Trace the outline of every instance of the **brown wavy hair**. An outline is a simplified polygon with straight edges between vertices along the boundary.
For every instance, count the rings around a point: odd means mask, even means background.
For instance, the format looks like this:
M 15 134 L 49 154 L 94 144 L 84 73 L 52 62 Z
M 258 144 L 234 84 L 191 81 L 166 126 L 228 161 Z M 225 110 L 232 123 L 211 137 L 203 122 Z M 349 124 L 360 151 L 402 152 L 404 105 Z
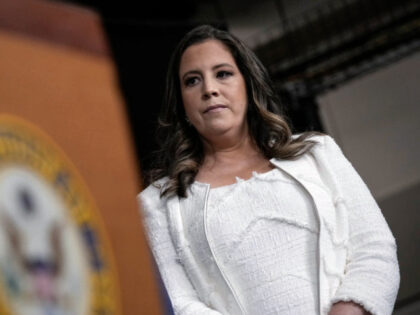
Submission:
M 291 160 L 296 158 L 307 152 L 316 143 L 307 138 L 317 133 L 313 132 L 304 133 L 293 139 L 291 130 L 286 120 L 280 111 L 280 103 L 274 91 L 271 80 L 266 69 L 254 53 L 232 34 L 208 25 L 202 25 L 193 29 L 184 36 L 175 49 L 170 60 L 166 78 L 166 85 L 162 107 L 158 122 L 157 136 L 159 148 L 154 155 L 151 172 L 149 171 L 147 179 L 149 183 L 153 182 L 161 189 L 161 197 L 177 195 L 181 197 L 187 197 L 187 189 L 194 181 L 204 158 L 203 148 L 200 136 L 194 127 L 187 122 L 181 96 L 179 76 L 180 61 L 183 53 L 190 46 L 212 39 L 220 41 L 228 48 L 245 80 L 248 99 L 247 121 L 251 138 L 261 152 L 267 159 L 275 158 Z M 161 186 L 154 182 L 165 176 L 169 179 Z

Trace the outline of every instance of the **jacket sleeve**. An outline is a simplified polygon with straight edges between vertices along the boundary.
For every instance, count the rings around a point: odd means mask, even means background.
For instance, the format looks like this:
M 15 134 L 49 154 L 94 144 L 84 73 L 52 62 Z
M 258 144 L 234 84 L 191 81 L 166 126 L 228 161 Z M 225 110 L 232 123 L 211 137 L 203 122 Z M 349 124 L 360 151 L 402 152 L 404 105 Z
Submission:
M 143 221 L 150 247 L 169 297 L 175 314 L 178 315 L 194 315 L 198 314 L 209 315 L 220 315 L 222 314 L 205 305 L 199 298 L 195 290 L 187 276 L 183 267 L 178 260 L 177 256 L 171 236 L 170 236 L 166 213 L 165 206 L 158 193 L 150 194 L 151 189 L 157 189 L 154 187 L 150 187 L 138 195 L 138 200 L 141 211 L 143 214 Z
M 383 315 L 392 314 L 392 312 L 398 291 L 400 278 L 396 249 L 396 242 L 382 213 L 366 185 L 347 159 L 346 159 L 341 150 L 331 137 L 327 136 L 324 139 L 324 157 L 327 162 L 338 193 L 348 212 L 349 231 L 347 263 L 344 277 L 333 298 L 332 303 L 340 301 L 352 301 L 361 305 L 369 312 L 374 315 Z

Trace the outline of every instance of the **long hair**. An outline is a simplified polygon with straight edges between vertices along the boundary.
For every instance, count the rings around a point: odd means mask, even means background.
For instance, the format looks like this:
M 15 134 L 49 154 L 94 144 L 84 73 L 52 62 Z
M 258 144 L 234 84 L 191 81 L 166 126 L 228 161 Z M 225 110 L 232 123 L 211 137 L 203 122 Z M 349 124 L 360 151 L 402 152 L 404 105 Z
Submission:
M 307 132 L 296 138 L 292 138 L 292 133 L 288 124 L 280 111 L 280 103 L 275 93 L 267 71 L 255 54 L 238 39 L 231 34 L 208 25 L 203 25 L 193 29 L 184 36 L 175 49 L 170 60 L 166 78 L 166 85 L 162 107 L 158 122 L 157 136 L 159 148 L 155 153 L 151 170 L 148 175 L 148 181 L 153 182 L 165 176 L 169 178 L 161 188 L 161 197 L 175 195 L 186 197 L 187 187 L 193 183 L 204 158 L 203 148 L 200 136 L 193 126 L 187 122 L 180 90 L 179 71 L 181 56 L 189 46 L 212 39 L 220 41 L 229 49 L 246 83 L 248 106 L 246 114 L 250 137 L 257 147 L 266 158 L 293 159 L 305 154 L 315 143 L 307 139 L 315 132 Z

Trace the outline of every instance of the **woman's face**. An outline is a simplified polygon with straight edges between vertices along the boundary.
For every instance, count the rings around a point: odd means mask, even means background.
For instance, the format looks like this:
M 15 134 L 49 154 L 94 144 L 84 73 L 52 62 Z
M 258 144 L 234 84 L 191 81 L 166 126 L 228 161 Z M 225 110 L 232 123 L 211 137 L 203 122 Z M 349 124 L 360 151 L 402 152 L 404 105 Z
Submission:
M 237 66 L 235 61 L 228 48 L 221 42 L 217 40 L 208 40 L 206 41 L 192 45 L 186 49 L 181 57 L 179 74 L 182 99 L 184 107 L 187 117 L 191 123 L 204 138 L 209 139 L 214 139 L 227 133 L 237 134 L 237 132 L 247 132 L 246 123 L 247 99 L 246 85 L 243 77 Z

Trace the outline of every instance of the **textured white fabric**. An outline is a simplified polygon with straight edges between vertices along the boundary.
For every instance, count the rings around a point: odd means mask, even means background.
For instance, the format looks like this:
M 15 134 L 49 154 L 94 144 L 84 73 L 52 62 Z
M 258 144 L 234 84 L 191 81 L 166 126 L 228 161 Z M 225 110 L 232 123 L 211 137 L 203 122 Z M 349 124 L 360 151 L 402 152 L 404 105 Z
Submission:
M 186 239 L 191 249 L 192 254 L 204 277 L 210 290 L 207 301 L 203 296 L 203 301 L 213 308 L 224 314 L 240 314 L 240 311 L 230 290 L 219 270 L 214 260 L 209 246 L 207 241 L 204 223 L 205 200 L 206 194 L 206 188 L 198 185 L 192 185 L 188 193 L 190 197 L 180 199 L 180 205 L 181 213 Z
M 249 262 L 246 266 L 239 262 L 230 268 L 232 276 L 241 282 L 237 291 L 243 298 L 243 304 L 248 314 L 280 314 L 284 315 L 311 314 L 318 314 L 318 267 L 317 263 L 318 233 L 318 224 L 310 198 L 298 185 L 276 168 L 266 173 L 260 174 L 254 173 L 248 181 L 237 178 L 236 184 L 210 189 L 207 205 L 207 229 L 217 236 L 214 245 L 216 251 L 220 253 L 220 264 L 228 265 L 230 261 L 235 261 L 236 253 L 244 250 L 250 253 Z M 197 262 L 205 273 L 208 283 L 218 294 L 220 305 L 209 305 L 224 314 L 240 314 L 233 303 L 234 299 L 213 259 L 205 234 L 204 221 L 204 201 L 207 185 L 195 182 L 190 189 L 188 198 L 180 200 L 181 210 L 186 237 Z
M 288 175 L 290 179 L 302 188 L 302 198 L 306 193 L 313 202 L 319 224 L 318 252 L 319 300 L 319 313 L 323 315 L 328 313 L 332 303 L 340 300 L 357 302 L 374 315 L 391 315 L 398 290 L 400 280 L 395 240 L 381 212 L 366 186 L 330 136 L 319 136 L 312 139 L 318 142 L 310 152 L 295 160 L 270 160 L 274 165 Z M 145 225 L 151 248 L 172 303 L 176 314 L 222 314 L 208 306 L 213 292 L 206 280 L 205 274 L 193 255 L 183 228 L 179 198 L 175 196 L 167 199 L 159 197 L 160 189 L 156 187 L 165 183 L 165 178 L 146 189 L 139 195 Z M 253 247 L 239 248 L 232 260 L 223 260 L 224 254 L 222 248 L 216 246 L 226 235 L 219 235 L 210 229 L 205 232 L 208 244 L 222 276 L 231 290 L 237 304 L 243 314 L 247 314 L 246 296 L 242 290 L 244 283 L 235 276 L 234 268 L 241 266 L 245 271 L 249 265 L 249 276 L 253 274 L 252 258 L 257 249 Z M 267 225 L 265 237 L 258 242 L 264 245 L 276 227 Z M 277 264 L 265 271 L 271 273 L 279 273 Z M 232 235 L 229 239 L 233 240 L 242 238 L 240 234 Z M 207 204 L 209 189 L 206 189 L 205 210 Z M 269 212 L 266 216 L 267 223 L 272 219 Z M 204 225 L 208 224 L 208 219 L 205 214 Z M 256 311 L 262 305 L 254 305 Z

